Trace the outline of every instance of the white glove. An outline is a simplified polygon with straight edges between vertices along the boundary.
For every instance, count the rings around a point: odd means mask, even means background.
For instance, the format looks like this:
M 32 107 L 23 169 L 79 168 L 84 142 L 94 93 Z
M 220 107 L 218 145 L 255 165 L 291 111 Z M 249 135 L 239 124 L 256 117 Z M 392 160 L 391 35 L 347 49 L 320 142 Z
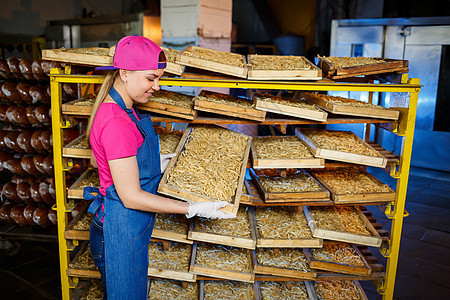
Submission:
M 168 154 L 160 154 L 160 161 L 161 173 L 164 173 L 172 157 L 176 156 L 176 153 L 172 153 Z
M 208 201 L 206 202 L 189 202 L 189 213 L 185 215 L 187 218 L 191 218 L 195 216 L 203 217 L 213 219 L 226 219 L 235 218 L 236 216 L 230 213 L 219 210 L 222 208 L 230 204 L 225 201 L 218 201 L 216 202 Z

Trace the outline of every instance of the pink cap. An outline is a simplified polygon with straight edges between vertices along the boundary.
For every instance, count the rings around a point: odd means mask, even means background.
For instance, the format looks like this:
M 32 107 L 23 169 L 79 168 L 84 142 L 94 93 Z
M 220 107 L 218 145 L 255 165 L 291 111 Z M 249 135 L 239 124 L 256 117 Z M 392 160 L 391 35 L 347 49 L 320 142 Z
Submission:
M 136 35 L 134 36 L 128 36 L 121 38 L 116 47 L 113 59 L 113 66 L 107 66 L 97 67 L 96 70 L 112 70 L 116 69 L 137 70 L 150 70 L 163 69 L 167 66 L 166 62 L 159 62 L 161 54 L 165 58 L 163 50 L 155 43 L 149 39 L 141 36 Z

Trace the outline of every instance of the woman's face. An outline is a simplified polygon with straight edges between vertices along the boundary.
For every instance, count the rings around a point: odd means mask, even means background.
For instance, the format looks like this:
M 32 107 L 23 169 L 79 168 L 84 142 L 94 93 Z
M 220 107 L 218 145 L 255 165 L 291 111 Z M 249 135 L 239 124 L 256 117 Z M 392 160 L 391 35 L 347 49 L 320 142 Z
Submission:
M 121 74 L 122 79 L 124 82 L 124 88 L 129 97 L 135 102 L 140 103 L 147 103 L 150 97 L 154 92 L 159 90 L 159 78 L 163 75 L 164 71 L 163 69 L 156 69 L 158 70 L 153 70 L 131 71 L 127 70 Z

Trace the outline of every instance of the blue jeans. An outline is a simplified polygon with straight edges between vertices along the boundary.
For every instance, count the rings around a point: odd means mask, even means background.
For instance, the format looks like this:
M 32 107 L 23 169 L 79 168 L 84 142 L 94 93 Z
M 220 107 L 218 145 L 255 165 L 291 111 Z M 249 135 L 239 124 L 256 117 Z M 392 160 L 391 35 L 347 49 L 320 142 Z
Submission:
M 99 270 L 101 275 L 102 282 L 103 294 L 104 295 L 103 299 L 107 299 L 106 284 L 105 258 L 104 238 L 103 231 L 103 223 L 98 220 L 95 216 L 91 224 L 90 231 L 90 248 L 93 259 L 95 264 Z

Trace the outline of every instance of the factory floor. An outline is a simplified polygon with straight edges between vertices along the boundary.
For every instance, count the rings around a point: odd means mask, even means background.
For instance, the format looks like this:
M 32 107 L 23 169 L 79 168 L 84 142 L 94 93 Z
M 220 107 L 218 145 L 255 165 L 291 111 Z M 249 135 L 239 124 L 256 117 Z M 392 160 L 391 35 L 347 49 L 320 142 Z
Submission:
M 395 290 L 394 299 L 450 299 L 450 173 L 446 173 L 412 168 L 409 182 L 406 207 L 406 211 L 410 214 L 404 221 L 399 262 Z M 57 243 L 48 243 L 28 241 L 22 241 L 20 252 L 13 256 L 6 256 L 4 252 L 0 252 L 0 299 L 29 300 L 36 299 L 61 299 L 59 271 L 58 248 Z M 390 222 L 379 208 L 368 206 L 378 223 L 384 224 L 384 229 L 390 230 Z M 371 282 L 361 282 L 369 299 L 381 299 L 374 286 Z M 380 170 L 374 170 L 378 178 L 395 188 L 395 180 L 390 177 Z M 372 252 L 379 257 L 380 262 L 386 261 L 377 251 Z

